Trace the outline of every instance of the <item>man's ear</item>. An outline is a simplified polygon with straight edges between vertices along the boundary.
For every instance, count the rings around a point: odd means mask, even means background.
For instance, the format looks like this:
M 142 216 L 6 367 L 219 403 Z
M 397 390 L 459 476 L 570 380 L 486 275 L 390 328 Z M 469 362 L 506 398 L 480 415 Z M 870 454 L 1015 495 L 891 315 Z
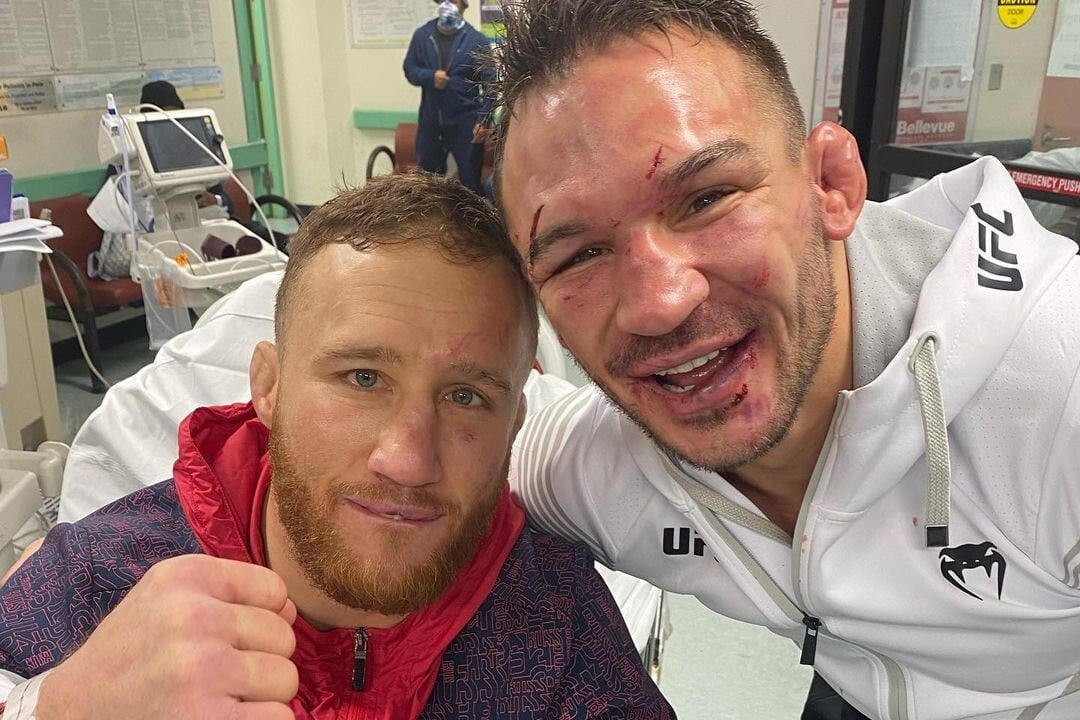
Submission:
M 271 343 L 263 341 L 256 346 L 251 361 L 249 371 L 249 378 L 252 400 L 255 411 L 261 422 L 269 428 L 272 424 L 280 374 L 280 363 L 276 347 Z
M 867 189 L 866 174 L 861 161 L 856 140 L 848 131 L 836 123 L 826 121 L 817 125 L 807 139 L 805 149 L 812 181 L 821 192 L 821 217 L 825 234 L 829 239 L 841 241 L 850 236 L 866 199 Z

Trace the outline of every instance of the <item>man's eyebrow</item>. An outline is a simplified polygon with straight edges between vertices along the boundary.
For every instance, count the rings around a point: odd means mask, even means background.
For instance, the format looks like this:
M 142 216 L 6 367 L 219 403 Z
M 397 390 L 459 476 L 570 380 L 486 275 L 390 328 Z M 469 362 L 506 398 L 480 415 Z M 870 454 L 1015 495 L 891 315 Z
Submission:
M 661 190 L 670 190 L 684 183 L 697 174 L 718 163 L 730 162 L 758 155 L 755 151 L 742 140 L 727 138 L 713 143 L 694 152 L 665 173 L 661 183 Z
M 317 356 L 317 362 L 338 361 L 375 361 L 387 364 L 399 365 L 403 363 L 403 358 L 399 353 L 385 346 L 358 346 L 354 347 L 345 347 L 331 348 L 321 351 Z
M 487 384 L 494 387 L 504 395 L 509 395 L 512 391 L 512 387 L 508 379 L 487 370 L 473 363 L 467 362 L 455 362 L 450 366 L 456 371 L 460 373 L 470 380 Z
M 530 242 L 529 253 L 529 264 L 534 264 L 558 243 L 564 240 L 585 232 L 590 228 L 587 224 L 580 222 L 566 222 L 550 228 L 539 234 Z
M 713 143 L 696 151 L 684 159 L 665 174 L 660 185 L 661 191 L 667 191 L 684 183 L 695 175 L 718 163 L 730 162 L 748 157 L 754 157 L 758 154 L 742 140 L 727 138 Z M 528 257 L 530 264 L 535 264 L 550 250 L 560 242 L 588 231 L 590 226 L 582 222 L 567 222 L 555 226 L 537 234 L 530 242 Z

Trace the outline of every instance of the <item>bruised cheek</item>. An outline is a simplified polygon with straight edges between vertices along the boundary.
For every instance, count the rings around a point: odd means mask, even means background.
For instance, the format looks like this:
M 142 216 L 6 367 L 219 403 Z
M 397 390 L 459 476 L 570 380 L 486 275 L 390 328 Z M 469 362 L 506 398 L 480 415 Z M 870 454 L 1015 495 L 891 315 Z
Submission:
M 549 314 L 563 319 L 575 324 L 582 320 L 581 312 L 599 312 L 605 295 L 600 289 L 603 285 L 600 275 L 594 268 L 575 276 L 555 283 L 550 283 L 540 292 L 543 303 Z
M 772 293 L 780 283 L 781 270 L 775 252 L 779 239 L 775 230 L 767 222 L 767 215 L 750 207 L 740 207 L 731 212 L 721 221 L 702 231 L 695 240 L 697 246 L 705 249 L 708 264 L 712 265 L 715 273 L 728 277 L 730 282 L 756 295 L 767 295 Z
M 767 258 L 762 258 L 759 263 L 757 270 L 753 277 L 751 284 L 754 289 L 759 290 L 763 289 L 769 284 L 771 277 L 771 273 L 770 264 Z

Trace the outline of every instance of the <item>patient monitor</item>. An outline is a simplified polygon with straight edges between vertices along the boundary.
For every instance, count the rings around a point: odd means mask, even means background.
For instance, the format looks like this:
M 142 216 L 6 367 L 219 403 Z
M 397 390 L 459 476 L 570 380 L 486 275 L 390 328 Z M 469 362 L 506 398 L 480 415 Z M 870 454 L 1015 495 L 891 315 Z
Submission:
M 168 229 L 176 231 L 201 225 L 196 198 L 211 186 L 228 179 L 232 161 L 213 110 L 199 109 L 154 113 L 142 113 L 124 116 L 138 161 L 138 172 L 133 174 L 133 189 L 136 196 L 148 194 L 165 205 L 165 213 L 155 207 L 156 223 L 167 222 L 165 227 L 158 225 L 155 229 Z M 198 142 L 185 134 L 186 129 Z M 179 128 L 172 120 L 179 122 Z M 205 150 L 211 150 L 214 157 Z
M 117 113 L 112 105 L 102 117 L 98 143 L 99 156 L 104 163 L 119 165 L 126 154 L 130 174 L 131 194 L 138 218 L 132 220 L 139 237 L 131 276 L 141 282 L 150 277 L 160 284 L 161 277 L 179 292 L 170 292 L 168 300 L 201 311 L 246 280 L 268 270 L 282 269 L 287 258 L 275 248 L 263 242 L 238 223 L 225 219 L 204 221 L 200 218 L 197 198 L 210 187 L 231 177 L 232 159 L 214 111 L 206 108 L 166 111 Z

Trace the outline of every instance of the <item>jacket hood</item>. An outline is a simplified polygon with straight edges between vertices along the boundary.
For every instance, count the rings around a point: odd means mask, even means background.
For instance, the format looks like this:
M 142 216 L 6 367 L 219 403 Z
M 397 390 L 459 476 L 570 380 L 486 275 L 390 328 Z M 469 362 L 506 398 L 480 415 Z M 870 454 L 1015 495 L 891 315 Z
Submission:
M 868 384 L 846 393 L 837 422 L 837 455 L 862 468 L 849 467 L 850 485 L 841 494 L 850 510 L 867 506 L 891 487 L 890 480 L 924 458 L 927 466 L 927 546 L 948 545 L 949 488 L 952 480 L 948 427 L 1000 365 L 1032 311 L 1076 255 L 1076 244 L 1039 226 L 1005 168 L 994 158 L 984 158 L 937 178 L 880 208 L 895 217 L 898 228 L 923 227 L 912 234 L 877 232 L 891 244 L 890 264 L 902 264 L 907 256 L 923 255 L 911 278 L 922 277 L 908 326 L 885 342 L 894 351 L 888 363 Z M 877 317 L 867 312 L 861 315 L 855 297 L 855 335 L 874 335 Z M 844 447 L 859 448 L 857 461 Z M 883 466 L 895 469 L 886 475 L 875 471 Z M 941 246 L 927 250 L 925 242 Z M 928 268 L 926 258 L 935 258 Z
M 174 476 L 181 505 L 197 538 L 207 554 L 233 560 L 263 564 L 261 519 L 263 503 L 269 486 L 269 467 L 267 451 L 270 431 L 256 417 L 249 403 L 196 409 L 181 425 L 178 438 L 179 452 L 174 468 Z
M 895 371 L 904 370 L 918 339 L 929 331 L 939 336 L 937 355 L 943 391 L 947 397 L 947 417 L 950 421 L 992 373 L 1014 341 L 1028 315 L 1077 253 L 1076 244 L 1039 226 L 1003 165 L 996 158 L 985 157 L 953 172 L 940 175 L 919 188 L 886 204 L 951 235 L 947 248 L 922 282 L 913 319 L 900 352 L 871 385 L 885 385 Z M 894 237 L 893 253 L 908 253 L 904 245 L 915 238 Z M 875 318 L 856 318 L 856 323 L 873 323 Z
M 504 489 L 489 531 L 481 541 L 476 555 L 433 603 L 410 615 L 393 628 L 315 630 L 301 617 L 294 624 L 298 647 L 292 657 L 300 672 L 300 692 L 292 704 L 297 718 L 337 718 L 344 708 L 358 708 L 372 718 L 416 718 L 426 706 L 445 649 L 480 608 L 497 581 L 501 568 L 524 528 L 524 515 Z M 198 409 L 180 424 L 178 458 L 173 471 L 179 502 L 198 541 L 208 555 L 266 565 L 262 531 L 262 513 L 271 478 L 268 450 L 269 430 L 257 419 L 251 403 Z M 355 636 L 362 629 L 367 638 L 366 682 L 362 691 L 353 690 Z
M 854 314 L 856 339 L 878 335 L 888 357 L 869 382 L 850 393 L 843 425 L 852 428 L 878 427 L 883 421 L 882 412 L 911 405 L 917 387 L 910 364 L 920 340 L 930 332 L 936 337 L 935 352 L 946 423 L 951 422 L 1001 362 L 1033 308 L 1076 255 L 1076 244 L 1039 226 L 1004 167 L 996 158 L 987 157 L 934 179 L 914 191 L 869 210 L 890 213 L 897 220 L 891 233 L 878 232 L 890 245 L 873 253 L 890 252 L 890 264 L 903 264 L 908 257 L 917 257 L 910 273 L 911 294 L 917 298 L 905 324 L 882 334 L 880 315 L 860 311 L 856 280 Z M 868 273 L 875 262 L 873 258 L 851 268 L 852 275 Z M 847 243 L 863 242 L 864 237 L 853 238 Z M 927 241 L 940 247 L 925 248 Z

